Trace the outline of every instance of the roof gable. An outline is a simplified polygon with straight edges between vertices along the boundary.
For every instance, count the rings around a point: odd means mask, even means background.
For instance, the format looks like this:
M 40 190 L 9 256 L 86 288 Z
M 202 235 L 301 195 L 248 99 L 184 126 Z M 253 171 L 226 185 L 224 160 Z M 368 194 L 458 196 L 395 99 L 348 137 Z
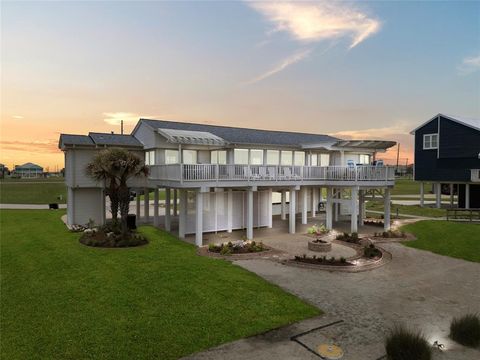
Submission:
M 480 119 L 469 118 L 460 116 L 452 115 L 450 115 L 439 113 L 410 132 L 410 134 L 414 135 L 416 131 L 420 129 L 432 121 L 437 119 L 438 117 L 442 117 L 449 120 L 453 121 L 466 126 L 480 131 Z

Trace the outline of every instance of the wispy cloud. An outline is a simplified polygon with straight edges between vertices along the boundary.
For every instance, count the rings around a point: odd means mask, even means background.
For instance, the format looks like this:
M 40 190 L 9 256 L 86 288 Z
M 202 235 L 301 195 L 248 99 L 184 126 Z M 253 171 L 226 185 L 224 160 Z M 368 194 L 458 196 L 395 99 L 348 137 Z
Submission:
M 24 117 L 20 115 L 13 115 L 12 118 L 17 119 L 23 119 Z
M 313 49 L 306 49 L 293 54 L 282 61 L 266 72 L 244 83 L 246 85 L 255 83 L 265 79 L 283 70 L 289 66 L 298 62 L 308 57 L 312 50 Z
M 458 72 L 462 75 L 466 75 L 477 71 L 480 70 L 480 53 L 478 56 L 468 57 L 464 58 L 461 64 L 457 67 Z
M 4 150 L 9 150 L 22 151 L 36 153 L 38 152 L 43 153 L 56 153 L 60 151 L 58 148 L 58 140 L 52 139 L 47 140 L 25 141 L 0 141 L 0 147 Z
M 105 112 L 104 114 L 103 112 L 104 120 L 105 122 L 111 125 L 120 125 L 122 119 L 124 122 L 124 124 L 132 124 L 136 123 L 139 119 L 140 117 L 138 114 L 126 112 Z
M 381 25 L 380 21 L 374 18 L 370 17 L 364 12 L 353 5 L 344 3 L 323 1 L 313 3 L 291 2 L 249 2 L 248 4 L 254 9 L 259 12 L 270 22 L 274 25 L 273 31 L 282 31 L 287 32 L 297 40 L 304 42 L 315 42 L 328 39 L 333 39 L 343 37 L 347 37 L 351 39 L 349 47 L 352 48 L 359 44 L 365 39 L 379 31 Z
M 249 6 L 264 16 L 274 26 L 266 33 L 270 36 L 277 32 L 286 32 L 292 36 L 294 40 L 304 44 L 330 40 L 332 45 L 341 38 L 349 38 L 349 49 L 353 48 L 370 36 L 378 32 L 381 26 L 380 21 L 369 16 L 352 4 L 322 1 L 313 3 L 291 2 L 247 2 Z M 308 57 L 314 48 L 299 50 L 263 74 L 245 83 L 252 84 L 265 79 Z

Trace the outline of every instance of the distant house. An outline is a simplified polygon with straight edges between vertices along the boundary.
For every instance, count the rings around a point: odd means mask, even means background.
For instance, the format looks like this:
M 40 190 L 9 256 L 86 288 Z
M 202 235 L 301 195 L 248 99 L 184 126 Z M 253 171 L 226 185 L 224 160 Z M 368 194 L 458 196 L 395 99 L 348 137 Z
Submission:
M 480 120 L 442 114 L 438 114 L 427 121 L 412 131 L 411 134 L 415 136 L 415 152 L 414 179 L 421 182 L 421 203 L 423 207 L 424 182 L 433 182 L 436 195 L 436 206 L 440 208 L 442 188 L 448 190 L 444 192 L 451 193 L 451 206 L 453 206 L 453 193 L 458 192 L 458 202 L 456 206 L 463 208 L 480 208 Z
M 8 167 L 3 164 L 0 164 L 0 178 L 4 178 L 9 172 Z
M 13 170 L 14 175 L 23 178 L 30 178 L 41 177 L 43 174 L 43 169 L 41 166 L 29 162 L 22 165 L 16 165 L 14 171 Z

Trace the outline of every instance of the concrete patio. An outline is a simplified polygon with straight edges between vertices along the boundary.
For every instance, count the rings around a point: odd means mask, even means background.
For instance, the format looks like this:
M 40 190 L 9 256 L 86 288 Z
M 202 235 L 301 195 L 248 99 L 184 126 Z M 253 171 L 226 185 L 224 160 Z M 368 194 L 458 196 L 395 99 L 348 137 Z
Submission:
M 316 327 L 330 325 L 299 338 L 310 348 L 315 349 L 322 342 L 339 344 L 345 351 L 344 360 L 378 360 L 385 354 L 383 342 L 385 335 L 394 324 L 401 323 L 423 332 L 431 343 L 436 340 L 446 345 L 446 351 L 435 350 L 433 359 L 468 360 L 480 358 L 480 351 L 464 348 L 448 340 L 449 325 L 452 318 L 466 313 L 480 311 L 480 264 L 460 260 L 406 247 L 400 244 L 381 244 L 385 249 L 393 254 L 393 260 L 382 268 L 361 273 L 343 273 L 294 268 L 267 260 L 242 260 L 235 263 L 326 311 L 325 315 L 263 334 L 224 345 L 199 354 L 192 355 L 188 359 L 318 359 L 319 357 L 297 343 L 289 340 L 293 336 Z M 328 325 L 341 320 L 338 324 Z

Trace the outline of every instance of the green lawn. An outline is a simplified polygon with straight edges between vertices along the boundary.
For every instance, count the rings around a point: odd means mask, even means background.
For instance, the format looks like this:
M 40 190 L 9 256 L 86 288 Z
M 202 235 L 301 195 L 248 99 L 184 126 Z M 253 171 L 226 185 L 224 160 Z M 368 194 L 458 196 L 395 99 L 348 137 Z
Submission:
M 405 242 L 403 244 L 410 247 L 426 250 L 439 254 L 453 257 L 475 262 L 480 262 L 480 225 L 476 224 L 461 223 L 445 221 L 427 220 L 403 226 L 402 230 L 415 234 L 418 240 Z
M 194 247 L 152 227 L 142 227 L 141 231 L 150 239 L 150 245 L 128 249 L 100 249 L 83 246 L 78 241 L 79 233 L 69 233 L 59 218 L 63 211 L 34 210 L 1 210 L 0 214 L 1 262 L 1 359 L 173 359 L 227 342 L 261 332 L 319 314 L 319 310 L 257 276 L 226 261 L 196 256 Z
M 417 205 L 403 205 L 391 204 L 391 215 L 392 217 L 396 215 L 398 209 L 398 214 L 412 215 L 428 217 L 446 217 L 446 209 L 441 209 L 426 207 L 421 207 Z M 383 202 L 379 202 L 369 201 L 366 205 L 366 210 L 382 211 L 383 213 L 384 209 Z
M 392 191 L 392 195 L 403 195 L 420 194 L 420 183 L 410 179 L 405 178 L 395 179 L 395 185 Z M 430 183 L 425 183 L 425 193 L 429 193 L 428 192 L 431 186 Z
M 59 203 L 66 203 L 66 187 L 62 177 L 62 180 L 38 179 L 19 180 L 4 180 L 0 181 L 0 203 L 13 204 L 36 204 Z M 57 199 L 61 194 L 62 200 Z

